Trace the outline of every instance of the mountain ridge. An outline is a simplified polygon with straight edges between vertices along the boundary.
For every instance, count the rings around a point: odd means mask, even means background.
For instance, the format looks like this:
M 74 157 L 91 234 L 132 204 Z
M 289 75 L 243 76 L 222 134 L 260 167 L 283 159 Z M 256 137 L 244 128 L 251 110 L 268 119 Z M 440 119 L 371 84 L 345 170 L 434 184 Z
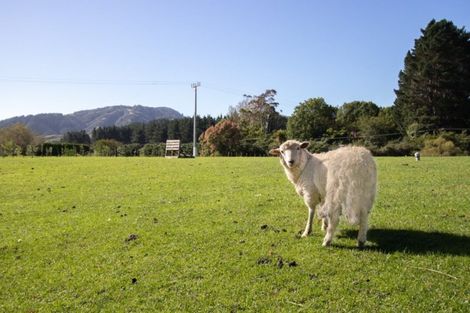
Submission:
M 17 116 L 0 121 L 0 128 L 9 126 L 18 123 L 22 123 L 37 134 L 45 136 L 58 135 L 62 135 L 69 131 L 86 130 L 89 134 L 95 127 L 112 126 L 123 126 L 135 123 L 143 123 L 158 119 L 178 119 L 184 117 L 180 112 L 168 107 L 150 107 L 139 105 L 130 106 L 120 105 L 109 106 L 93 109 L 77 111 L 69 114 L 55 113 L 45 113 Z

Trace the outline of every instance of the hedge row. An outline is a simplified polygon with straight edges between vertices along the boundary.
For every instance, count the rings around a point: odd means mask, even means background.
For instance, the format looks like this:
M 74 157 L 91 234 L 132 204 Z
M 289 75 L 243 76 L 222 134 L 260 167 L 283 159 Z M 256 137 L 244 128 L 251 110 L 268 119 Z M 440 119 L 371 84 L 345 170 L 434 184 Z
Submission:
M 19 147 L 5 151 L 0 148 L 0 155 L 4 156 L 9 155 L 40 156 L 89 156 L 93 155 L 102 156 L 124 156 L 128 157 L 133 156 L 165 156 L 165 143 L 151 144 L 139 145 L 141 144 L 126 144 L 126 145 L 115 142 L 101 142 L 95 146 L 83 144 L 50 143 L 46 143 L 34 146 L 29 145 L 26 149 L 22 149 Z M 181 153 L 186 156 L 191 156 L 193 147 L 191 143 L 181 144 Z

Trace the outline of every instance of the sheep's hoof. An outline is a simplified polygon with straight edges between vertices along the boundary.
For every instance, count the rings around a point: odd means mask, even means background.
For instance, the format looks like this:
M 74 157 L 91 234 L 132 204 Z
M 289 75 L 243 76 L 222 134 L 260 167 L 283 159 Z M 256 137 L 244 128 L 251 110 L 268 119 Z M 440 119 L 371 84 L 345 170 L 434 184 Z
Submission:
M 323 247 L 327 247 L 331 245 L 331 240 L 324 240 L 322 244 Z
M 310 232 L 303 232 L 301 236 L 301 238 L 304 238 L 308 237 L 309 233 Z

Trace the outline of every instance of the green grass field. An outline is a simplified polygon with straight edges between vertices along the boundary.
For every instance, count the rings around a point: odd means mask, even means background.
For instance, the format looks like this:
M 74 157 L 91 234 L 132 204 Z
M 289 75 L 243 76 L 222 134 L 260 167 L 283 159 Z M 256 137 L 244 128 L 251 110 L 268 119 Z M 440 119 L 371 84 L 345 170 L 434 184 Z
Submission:
M 0 312 L 316 312 L 470 312 L 470 158 L 423 158 L 420 163 L 411 158 L 378 158 L 379 194 L 370 218 L 369 240 L 365 251 L 355 249 L 356 229 L 342 221 L 333 246 L 323 249 L 320 224 L 316 221 L 312 238 L 298 239 L 298 233 L 305 225 L 307 209 L 286 178 L 277 158 L 208 158 L 186 159 L 140 158 L 0 158 Z

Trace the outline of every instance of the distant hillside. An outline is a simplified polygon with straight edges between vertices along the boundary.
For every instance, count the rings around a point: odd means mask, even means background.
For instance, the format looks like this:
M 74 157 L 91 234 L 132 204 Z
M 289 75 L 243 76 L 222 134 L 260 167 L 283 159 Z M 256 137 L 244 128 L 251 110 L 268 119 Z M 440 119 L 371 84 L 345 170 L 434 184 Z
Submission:
M 15 117 L 0 121 L 0 128 L 8 126 L 17 123 L 21 123 L 25 125 L 35 133 L 46 136 L 63 134 L 68 131 L 83 130 L 90 132 L 95 128 L 101 126 L 122 126 L 137 122 L 146 122 L 157 119 L 178 119 L 184 116 L 177 111 L 166 107 L 148 107 L 137 105 L 135 106 L 112 106 L 75 112 L 71 114 L 49 113 Z

